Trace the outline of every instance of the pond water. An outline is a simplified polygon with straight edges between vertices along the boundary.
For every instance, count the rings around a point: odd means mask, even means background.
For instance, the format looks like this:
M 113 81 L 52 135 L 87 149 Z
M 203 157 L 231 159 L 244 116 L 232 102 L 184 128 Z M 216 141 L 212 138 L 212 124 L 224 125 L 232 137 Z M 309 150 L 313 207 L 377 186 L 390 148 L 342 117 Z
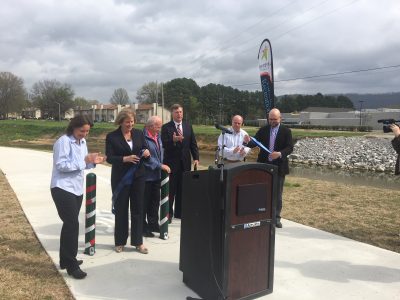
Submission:
M 346 170 L 336 169 L 331 169 L 320 167 L 310 167 L 306 165 L 292 165 L 290 167 L 290 176 L 297 177 L 301 177 L 311 179 L 316 179 L 329 181 L 349 184 L 367 186 L 371 186 L 381 188 L 396 189 L 396 190 L 400 189 L 400 176 L 396 176 L 393 174 L 370 172 L 355 172 L 357 171 L 350 172 Z M 215 165 L 215 158 L 212 153 L 206 152 L 208 153 L 200 153 L 200 162 L 202 166 Z M 256 160 L 247 160 L 249 162 Z

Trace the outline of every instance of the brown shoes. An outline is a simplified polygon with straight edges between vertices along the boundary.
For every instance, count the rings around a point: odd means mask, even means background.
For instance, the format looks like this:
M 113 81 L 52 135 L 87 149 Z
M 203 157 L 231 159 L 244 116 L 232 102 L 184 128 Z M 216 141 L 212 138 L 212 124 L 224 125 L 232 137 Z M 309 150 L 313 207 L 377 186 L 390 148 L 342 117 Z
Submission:
M 149 252 L 147 248 L 143 245 L 143 244 L 139 246 L 135 246 L 136 250 L 141 253 L 144 254 L 148 254 L 148 252 Z
M 148 252 L 148 249 L 142 244 L 138 246 L 134 246 L 137 252 L 138 251 L 140 253 L 144 254 L 148 254 L 149 250 Z M 115 251 L 116 253 L 120 253 L 124 251 L 124 246 L 122 245 L 118 246 L 115 246 Z

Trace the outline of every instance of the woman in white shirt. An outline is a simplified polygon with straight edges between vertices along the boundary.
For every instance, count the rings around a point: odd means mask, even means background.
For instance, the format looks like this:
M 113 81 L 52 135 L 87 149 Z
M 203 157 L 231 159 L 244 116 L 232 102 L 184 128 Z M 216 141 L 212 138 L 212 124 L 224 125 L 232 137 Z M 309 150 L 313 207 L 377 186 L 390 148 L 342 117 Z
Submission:
M 82 279 L 86 277 L 87 273 L 83 272 L 79 267 L 83 261 L 76 259 L 78 248 L 79 226 L 78 218 L 83 198 L 84 170 L 95 167 L 95 164 L 104 162 L 104 157 L 96 153 L 88 153 L 87 145 L 85 138 L 93 124 L 87 116 L 77 116 L 70 120 L 65 134 L 56 141 L 53 147 L 53 168 L 50 188 L 52 197 L 57 209 L 58 214 L 63 222 L 60 238 L 60 269 L 67 269 L 68 274 L 77 279 Z

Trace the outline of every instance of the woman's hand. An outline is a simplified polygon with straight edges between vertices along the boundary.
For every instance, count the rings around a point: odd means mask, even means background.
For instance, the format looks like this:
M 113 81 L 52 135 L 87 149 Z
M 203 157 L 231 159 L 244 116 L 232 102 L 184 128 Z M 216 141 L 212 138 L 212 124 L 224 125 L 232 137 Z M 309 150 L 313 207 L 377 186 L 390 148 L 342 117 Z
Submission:
M 101 153 L 90 153 L 85 157 L 85 161 L 88 165 L 88 163 L 97 164 L 103 163 L 106 159 L 106 156 L 101 155 Z
M 124 156 L 123 158 L 123 162 L 133 163 L 136 164 L 140 161 L 140 157 L 136 155 L 130 155 L 128 156 Z

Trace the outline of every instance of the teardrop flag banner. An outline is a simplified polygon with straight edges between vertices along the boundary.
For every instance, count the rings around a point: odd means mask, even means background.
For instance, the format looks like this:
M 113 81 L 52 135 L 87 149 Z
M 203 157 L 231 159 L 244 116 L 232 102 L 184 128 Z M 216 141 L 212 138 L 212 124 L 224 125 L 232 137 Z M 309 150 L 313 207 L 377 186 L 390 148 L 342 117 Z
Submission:
M 274 98 L 274 88 L 273 69 L 273 65 L 272 50 L 270 42 L 268 39 L 264 39 L 260 46 L 258 56 L 260 76 L 264 102 L 264 107 L 267 115 L 271 109 L 275 107 Z

